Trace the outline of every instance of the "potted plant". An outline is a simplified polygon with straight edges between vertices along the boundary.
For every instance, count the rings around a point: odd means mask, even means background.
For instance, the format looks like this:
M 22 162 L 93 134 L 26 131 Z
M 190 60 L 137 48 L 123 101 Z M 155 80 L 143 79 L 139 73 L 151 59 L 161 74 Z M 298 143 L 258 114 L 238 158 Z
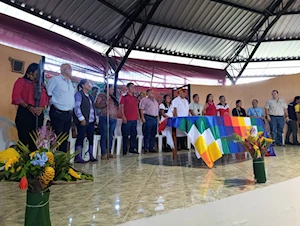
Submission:
M 49 187 L 58 181 L 74 182 L 78 180 L 93 180 L 93 176 L 78 171 L 71 167 L 70 161 L 77 153 L 70 155 L 69 151 L 67 153 L 56 151 L 59 146 L 68 136 L 64 135 L 56 136 L 54 132 L 46 127 L 42 127 L 37 131 L 30 135 L 36 144 L 37 150 L 32 152 L 25 145 L 20 142 L 18 143 L 16 148 L 10 148 L 4 151 L 0 152 L 0 180 L 13 181 L 19 181 L 19 187 L 23 190 L 27 190 L 27 196 L 25 218 L 25 226 L 41 225 L 44 226 L 51 226 L 49 210 L 49 198 L 50 192 Z
M 254 177 L 257 183 L 265 183 L 267 179 L 266 178 L 264 159 L 264 157 L 267 153 L 270 146 L 273 142 L 273 140 L 265 137 L 263 132 L 258 132 L 257 134 L 255 128 L 252 127 L 248 132 L 247 130 L 247 136 L 243 137 L 237 134 L 233 135 L 235 143 L 236 142 L 241 143 L 247 152 L 249 152 L 253 160 L 253 165 Z

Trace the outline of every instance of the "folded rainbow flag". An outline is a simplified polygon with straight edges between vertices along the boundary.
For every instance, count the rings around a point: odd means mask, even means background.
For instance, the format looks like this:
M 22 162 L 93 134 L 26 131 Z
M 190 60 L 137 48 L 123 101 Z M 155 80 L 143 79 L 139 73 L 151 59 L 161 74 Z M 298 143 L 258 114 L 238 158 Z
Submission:
M 244 137 L 249 129 L 255 128 L 257 132 L 264 132 L 267 138 L 267 133 L 261 118 L 235 117 L 226 116 L 222 117 L 216 116 L 190 116 L 188 117 L 177 117 L 169 118 L 161 123 L 159 127 L 159 131 L 163 131 L 167 127 L 177 128 L 185 132 L 189 137 L 191 142 L 195 148 L 195 152 L 198 158 L 202 158 L 209 168 L 212 168 L 215 161 L 219 159 L 224 154 L 243 152 L 246 151 L 241 144 L 233 141 L 229 141 L 227 137 L 231 136 L 235 133 Z M 167 138 L 168 144 L 172 147 L 173 143 L 172 136 L 168 133 Z M 272 149 L 271 155 L 276 155 Z

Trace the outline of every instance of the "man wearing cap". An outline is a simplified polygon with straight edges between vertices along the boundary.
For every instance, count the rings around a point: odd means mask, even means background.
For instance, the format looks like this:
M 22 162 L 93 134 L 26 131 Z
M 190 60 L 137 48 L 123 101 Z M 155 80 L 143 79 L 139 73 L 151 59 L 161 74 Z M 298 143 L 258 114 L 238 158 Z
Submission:
M 178 90 L 178 97 L 177 97 L 172 101 L 173 115 L 175 117 L 184 117 L 189 116 L 189 103 L 186 98 L 186 94 L 184 90 L 181 88 L 179 89 Z M 176 134 L 177 132 L 178 142 L 178 149 L 187 149 L 186 146 L 186 138 L 185 140 L 186 134 L 182 131 L 177 129 Z
M 186 94 L 184 90 L 181 88 L 179 89 L 178 90 L 178 96 L 172 101 L 173 113 L 174 117 L 180 116 L 178 117 L 184 117 L 189 115 L 189 103 L 186 98 Z
M 151 152 L 156 152 L 154 149 L 155 143 L 155 139 L 157 132 L 158 119 L 159 107 L 158 102 L 155 100 L 153 90 L 149 89 L 146 93 L 147 97 L 143 98 L 140 103 L 139 107 L 142 121 L 144 124 L 144 132 L 143 130 L 144 136 L 144 153 Z

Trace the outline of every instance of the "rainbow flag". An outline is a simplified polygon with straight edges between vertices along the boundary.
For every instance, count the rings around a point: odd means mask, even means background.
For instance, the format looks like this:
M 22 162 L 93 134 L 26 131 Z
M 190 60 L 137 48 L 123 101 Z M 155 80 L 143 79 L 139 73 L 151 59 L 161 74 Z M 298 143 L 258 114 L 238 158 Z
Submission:
M 241 136 L 246 136 L 246 132 L 253 127 L 255 128 L 257 132 L 263 132 L 267 135 L 262 119 L 258 118 L 238 117 L 233 117 L 227 116 L 223 117 L 215 116 L 190 116 L 188 117 L 175 117 L 167 119 L 160 127 L 161 132 L 165 127 L 172 127 L 177 128 L 185 132 L 189 137 L 191 142 L 195 148 L 195 152 L 198 158 L 202 158 L 209 168 L 212 168 L 215 161 L 222 157 L 223 154 L 236 153 L 245 151 L 242 145 L 233 141 L 229 141 L 227 137 L 231 136 L 235 133 Z M 168 144 L 172 144 L 174 140 L 170 141 L 171 135 L 167 135 Z

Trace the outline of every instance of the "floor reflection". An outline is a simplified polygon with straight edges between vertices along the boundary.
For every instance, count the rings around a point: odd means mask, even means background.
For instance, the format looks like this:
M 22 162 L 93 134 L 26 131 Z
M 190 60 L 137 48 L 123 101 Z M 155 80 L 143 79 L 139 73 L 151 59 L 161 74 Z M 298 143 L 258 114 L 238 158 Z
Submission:
M 225 156 L 216 162 L 214 169 L 208 169 L 203 161 L 196 158 L 193 152 L 184 151 L 179 153 L 177 161 L 172 161 L 171 153 L 139 155 L 131 155 L 82 165 L 78 164 L 76 168 L 93 174 L 95 179 L 93 183 L 87 183 L 51 186 L 50 206 L 52 226 L 115 225 L 120 223 L 154 215 L 198 204 L 202 204 L 220 199 L 291 179 L 300 176 L 300 153 L 298 148 L 286 147 L 275 147 L 277 157 L 270 157 L 265 159 L 267 178 L 267 184 L 254 184 L 252 162 L 245 153 Z M 23 225 L 26 197 L 26 192 L 20 191 L 17 183 L 0 182 L 1 195 L 0 210 L 0 226 L 19 226 Z
M 153 156 L 149 157 L 147 156 L 139 161 L 144 164 L 156 165 L 171 166 L 180 166 L 184 167 L 201 168 L 207 168 L 206 164 L 205 163 L 202 159 L 198 159 L 194 153 L 190 152 L 185 152 L 183 153 L 179 153 L 177 159 L 178 160 L 173 160 L 171 155 L 165 155 Z M 233 164 L 249 160 L 251 159 L 250 155 L 246 153 L 239 153 L 235 154 L 231 154 L 225 155 L 221 158 L 215 162 L 214 167 L 218 166 L 219 165 L 224 165 Z

